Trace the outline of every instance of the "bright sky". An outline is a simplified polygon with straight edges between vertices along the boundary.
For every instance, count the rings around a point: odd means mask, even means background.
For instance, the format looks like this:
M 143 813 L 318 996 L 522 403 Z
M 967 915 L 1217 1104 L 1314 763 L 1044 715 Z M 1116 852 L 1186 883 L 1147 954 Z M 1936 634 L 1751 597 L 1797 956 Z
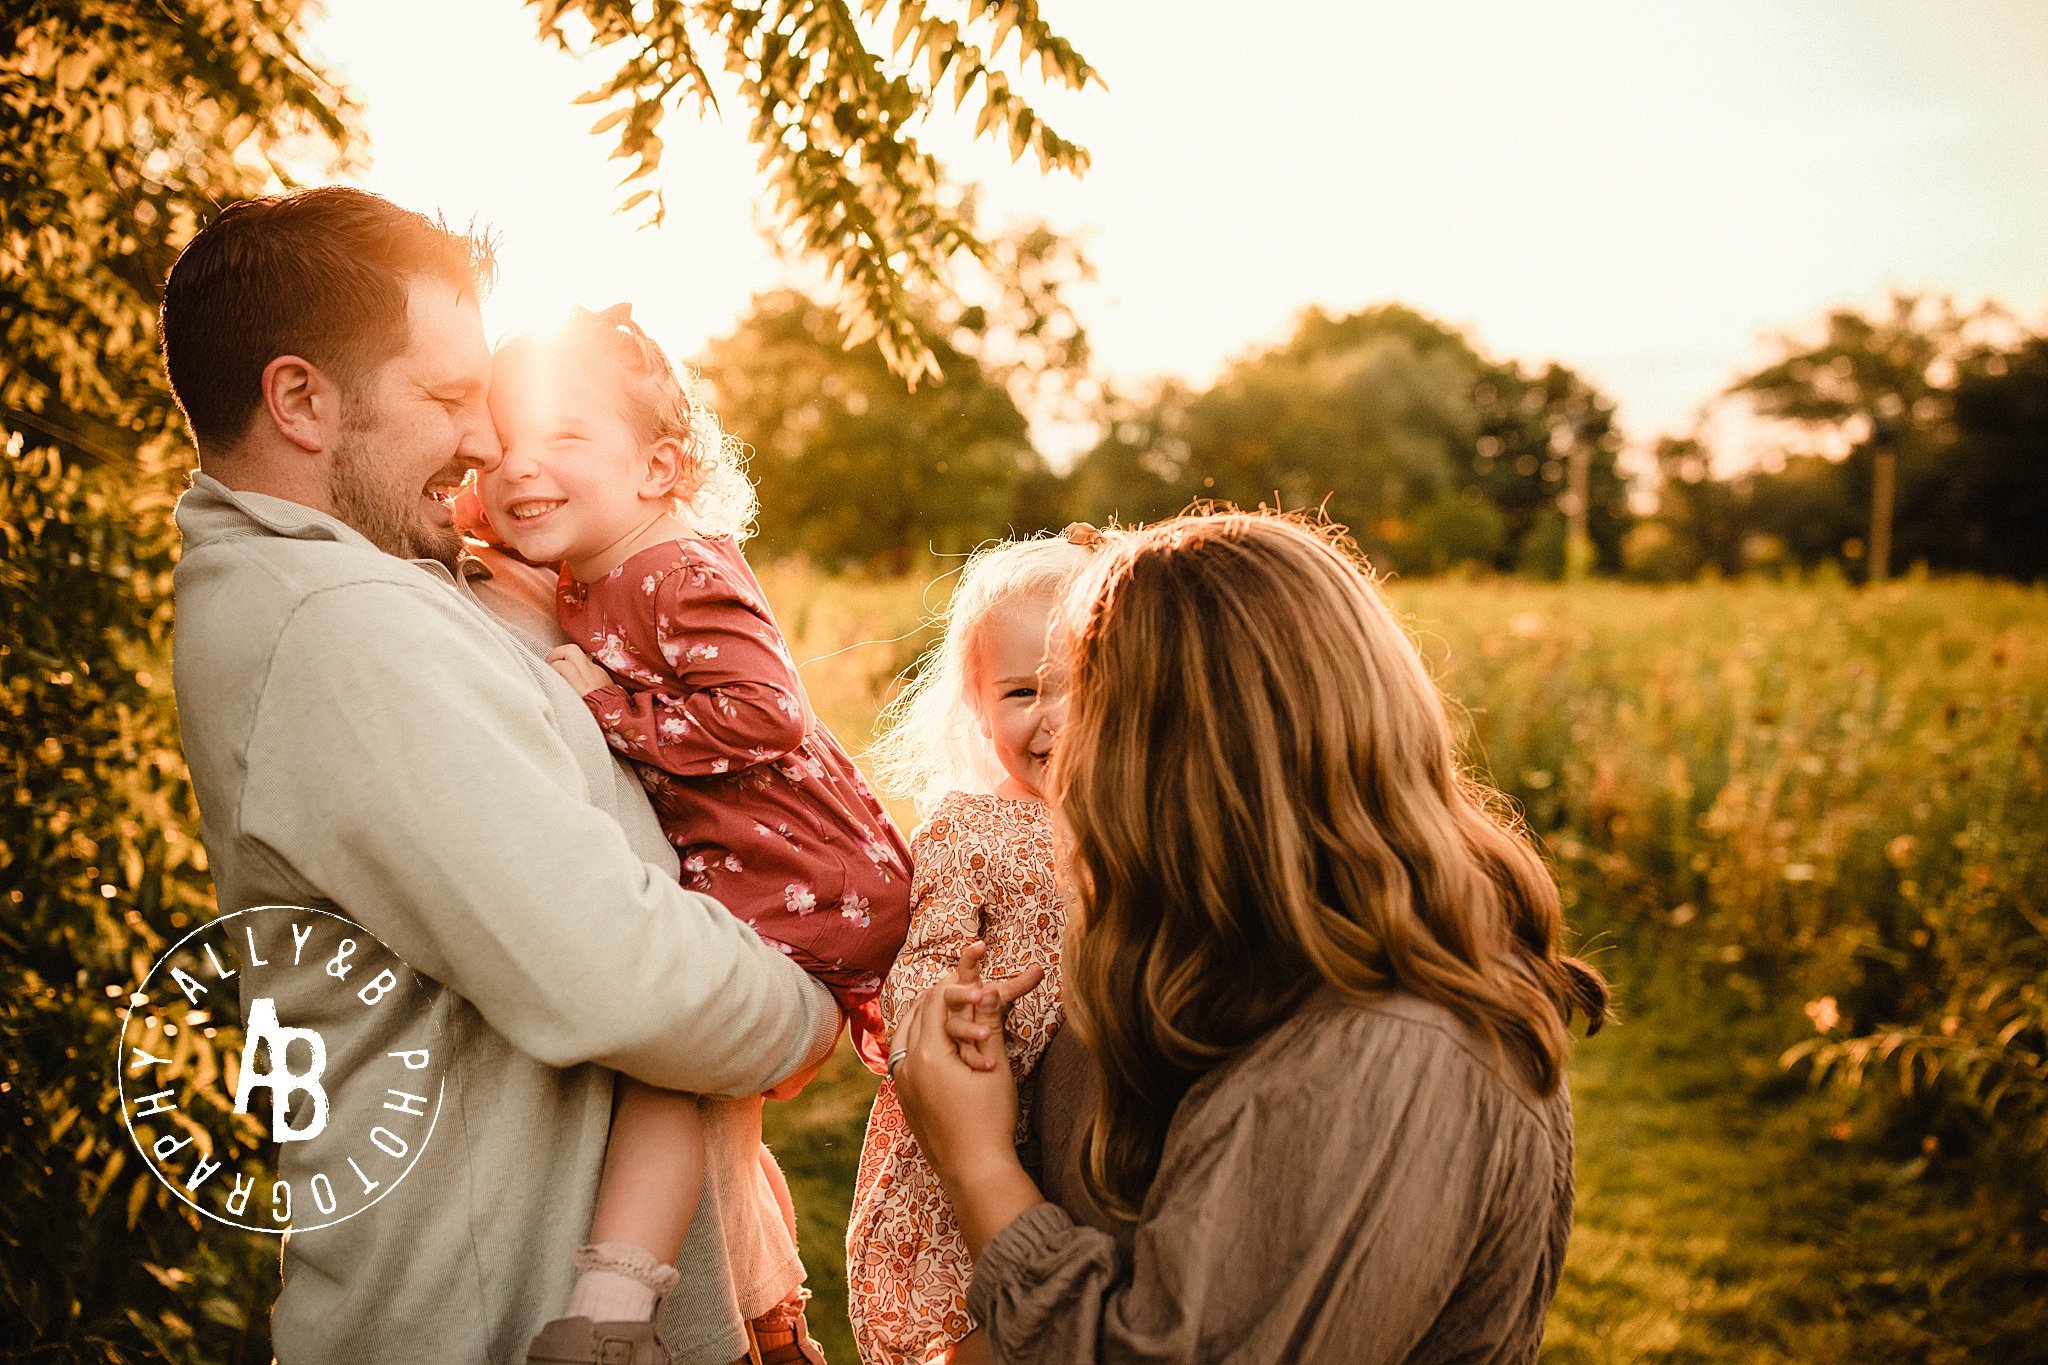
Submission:
M 1171 373 L 1204 383 L 1231 357 L 1282 335 L 1310 303 L 1340 311 L 1396 299 L 1469 329 L 1492 354 L 1570 363 L 1619 399 L 1622 424 L 1637 441 L 1678 429 L 1777 333 L 1807 324 L 1828 304 L 1877 302 L 1892 286 L 2000 299 L 2036 327 L 2048 325 L 2048 12 L 2041 0 L 1713 0 L 1299 0 L 1275 7 L 1201 0 L 1043 0 L 1042 11 L 1109 82 L 1081 97 L 1024 88 L 1096 161 L 1086 179 L 1045 178 L 946 120 L 927 139 L 985 187 L 986 221 L 1037 215 L 1086 238 L 1100 281 L 1076 302 L 1106 373 L 1125 378 Z M 309 44 L 365 101 L 373 164 L 361 182 L 409 206 L 488 224 L 501 234 L 503 275 L 488 321 L 503 330 L 625 298 L 660 340 L 686 356 L 729 326 L 781 272 L 753 225 L 759 189 L 743 127 L 674 114 L 663 127 L 669 224 L 653 233 L 617 217 L 609 138 L 586 135 L 598 110 L 569 102 L 603 73 L 539 45 L 531 12 L 514 0 L 332 0 Z

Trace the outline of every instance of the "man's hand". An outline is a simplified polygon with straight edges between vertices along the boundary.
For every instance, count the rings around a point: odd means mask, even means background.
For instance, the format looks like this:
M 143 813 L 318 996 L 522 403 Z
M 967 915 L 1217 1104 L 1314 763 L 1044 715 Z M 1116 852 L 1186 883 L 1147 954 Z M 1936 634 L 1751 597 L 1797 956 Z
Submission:
M 551 650 L 546 657 L 546 662 L 583 696 L 613 684 L 613 679 L 579 647 L 573 644 L 564 644 Z

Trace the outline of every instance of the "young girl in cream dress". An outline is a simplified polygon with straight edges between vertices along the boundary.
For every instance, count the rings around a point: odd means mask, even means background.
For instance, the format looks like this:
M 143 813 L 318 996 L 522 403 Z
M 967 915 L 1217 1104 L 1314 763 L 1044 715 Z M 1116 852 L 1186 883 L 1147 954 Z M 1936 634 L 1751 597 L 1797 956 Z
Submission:
M 1042 966 L 1046 981 L 1011 1007 L 1003 1045 L 1020 1090 L 1019 1144 L 1029 1132 L 1031 1074 L 1061 1020 L 1059 946 L 1066 919 L 1056 871 L 1055 833 L 1044 787 L 1063 682 L 1047 664 L 1048 621 L 1069 581 L 1087 564 L 1102 533 L 1076 526 L 1060 537 L 1002 544 L 978 553 L 967 565 L 948 611 L 943 638 L 889 714 L 887 734 L 868 756 L 882 786 L 916 799 L 923 822 L 912 837 L 911 923 L 905 945 L 883 987 L 880 1005 L 890 1029 L 917 996 L 952 970 L 968 942 L 986 944 L 983 971 L 994 979 Z M 942 1186 L 913 1138 L 890 1082 L 882 1083 L 864 1137 L 847 1237 L 848 1310 L 865 1365 L 912 1365 L 953 1360 L 974 1327 L 964 1307 L 972 1265 Z

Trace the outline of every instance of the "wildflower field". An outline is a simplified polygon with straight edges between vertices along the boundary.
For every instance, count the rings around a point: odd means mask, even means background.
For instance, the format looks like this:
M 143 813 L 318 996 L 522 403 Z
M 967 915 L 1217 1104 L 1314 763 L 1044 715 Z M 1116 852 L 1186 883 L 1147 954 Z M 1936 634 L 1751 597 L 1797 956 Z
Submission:
M 1555 1362 L 2048 1360 L 2048 718 L 2048 592 L 1974 582 L 1910 581 L 1867 592 L 1838 583 L 1709 583 L 1680 587 L 1437 581 L 1394 585 L 1391 594 L 1463 716 L 1470 760 L 1519 805 L 1556 867 L 1578 943 L 1615 982 L 1621 1021 L 1582 1047 L 1572 1076 L 1578 1119 L 1579 1221 L 1544 1355 Z M 923 645 L 924 582 L 834 580 L 790 567 L 765 575 L 822 716 L 854 747 L 869 735 L 889 680 Z M 817 1301 L 811 1317 L 837 1359 L 855 1359 L 844 1321 L 839 1241 L 872 1080 L 843 1054 L 799 1101 L 770 1108 L 771 1138 L 796 1187 Z

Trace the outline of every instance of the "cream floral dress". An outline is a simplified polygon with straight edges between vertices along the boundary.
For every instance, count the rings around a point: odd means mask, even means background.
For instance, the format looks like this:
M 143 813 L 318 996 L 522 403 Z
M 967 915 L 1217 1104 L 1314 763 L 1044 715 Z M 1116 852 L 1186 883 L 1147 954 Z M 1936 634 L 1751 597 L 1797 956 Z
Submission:
M 882 1011 L 890 1029 L 918 995 L 953 969 L 965 944 L 979 937 L 988 947 L 983 970 L 990 978 L 1011 976 L 1037 964 L 1048 972 L 1044 984 L 1018 1001 L 1007 1016 L 1005 1048 L 1020 1091 L 1019 1142 L 1028 1134 L 1033 1070 L 1062 1019 L 1059 947 L 1066 920 L 1055 873 L 1055 835 L 1048 808 L 1038 801 L 954 792 L 947 796 L 912 839 L 911 921 L 906 943 L 881 992 Z M 846 1237 L 850 1318 L 865 1365 L 918 1365 L 940 1359 L 974 1326 L 964 1307 L 972 1264 L 937 1174 L 920 1152 L 891 1085 L 885 1079 L 874 1102 L 863 1146 Z

